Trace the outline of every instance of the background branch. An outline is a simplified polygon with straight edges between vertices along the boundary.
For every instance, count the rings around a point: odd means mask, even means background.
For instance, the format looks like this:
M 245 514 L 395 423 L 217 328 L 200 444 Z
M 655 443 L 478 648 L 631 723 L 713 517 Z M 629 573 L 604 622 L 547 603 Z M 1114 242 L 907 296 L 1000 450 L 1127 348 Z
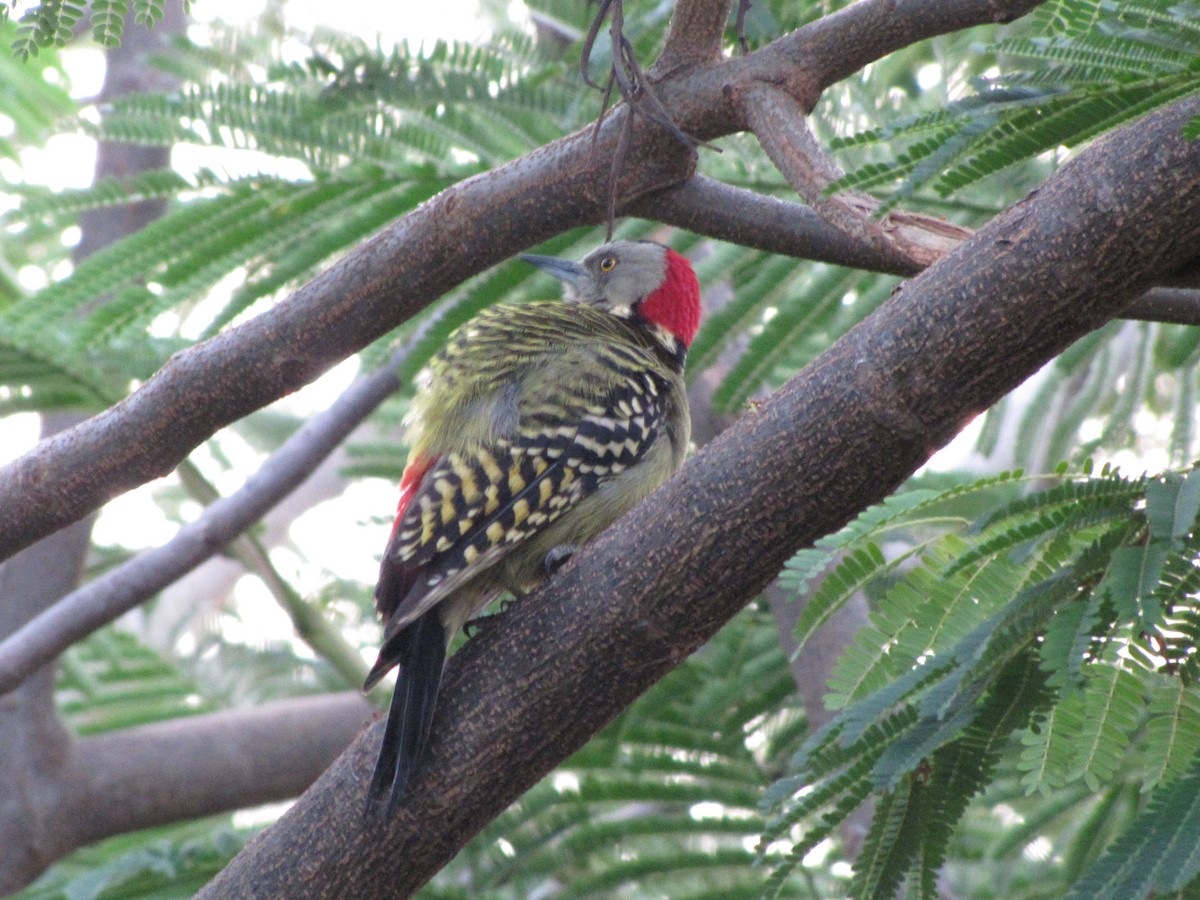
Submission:
M 807 124 L 805 111 L 797 100 L 781 90 L 765 84 L 753 85 L 741 94 L 745 117 L 749 130 L 756 136 L 767 155 L 801 197 L 810 203 L 821 217 L 856 241 L 872 249 L 892 267 L 900 268 L 907 265 L 909 259 L 871 216 L 878 204 L 868 196 L 844 192 L 830 195 L 824 192 L 841 173 L 820 147 Z
M 1121 318 L 1195 326 L 1200 325 L 1200 290 L 1177 288 L 1156 287 L 1149 290 L 1132 301 L 1121 313 Z
M 43 849 L 54 857 L 104 837 L 174 821 L 291 798 L 306 788 L 345 747 L 375 711 L 359 692 L 346 692 L 268 702 L 251 708 L 224 711 L 139 726 L 78 740 L 57 776 L 55 790 L 39 794 L 36 801 L 42 814 L 63 820 L 67 827 L 55 831 L 55 845 Z M 286 754 L 281 754 L 279 737 L 288 734 Z
M 245 571 L 255 575 L 289 619 L 296 635 L 341 675 L 348 686 L 356 687 L 365 681 L 369 668 L 356 647 L 342 633 L 317 602 L 308 601 L 293 588 L 273 564 L 268 551 L 257 535 L 246 529 L 223 548 L 226 555 L 238 561 Z M 180 479 L 191 495 L 207 506 L 219 500 L 221 496 L 188 459 L 177 470 Z M 306 477 L 325 459 L 327 455 L 310 462 Z M 131 597 L 126 601 L 135 606 L 140 602 Z M 169 581 L 174 584 L 180 575 Z M 4 651 L 0 643 L 0 658 Z

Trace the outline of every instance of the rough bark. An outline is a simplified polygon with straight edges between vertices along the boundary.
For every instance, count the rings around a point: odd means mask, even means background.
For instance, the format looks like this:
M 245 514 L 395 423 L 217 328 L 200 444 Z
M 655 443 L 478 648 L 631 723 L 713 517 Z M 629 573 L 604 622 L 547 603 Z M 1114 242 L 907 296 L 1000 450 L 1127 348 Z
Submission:
M 169 720 L 79 740 L 73 749 L 58 792 L 62 805 L 57 812 L 70 816 L 75 824 L 59 854 L 101 838 L 143 828 L 291 798 L 308 785 L 342 752 L 351 738 L 375 712 L 363 696 L 354 691 L 276 701 L 253 707 Z M 289 736 L 283 747 L 279 735 Z

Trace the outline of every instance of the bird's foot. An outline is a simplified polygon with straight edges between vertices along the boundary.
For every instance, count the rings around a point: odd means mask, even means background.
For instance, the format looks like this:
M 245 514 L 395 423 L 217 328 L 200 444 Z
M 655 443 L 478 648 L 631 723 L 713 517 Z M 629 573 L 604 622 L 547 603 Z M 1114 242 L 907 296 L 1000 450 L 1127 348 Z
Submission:
M 473 638 L 480 632 L 494 624 L 491 620 L 495 619 L 499 613 L 481 615 L 471 619 L 464 623 L 462 627 L 463 633 L 468 640 Z
M 499 618 L 504 615 L 515 601 L 514 597 L 504 596 L 498 601 L 498 608 L 495 612 L 477 616 L 467 621 L 462 628 L 464 635 L 469 639 L 475 636 L 475 634 L 498 623 Z
M 546 577 L 552 577 L 579 549 L 577 545 L 560 545 L 551 549 L 546 555 L 543 561 L 543 569 Z

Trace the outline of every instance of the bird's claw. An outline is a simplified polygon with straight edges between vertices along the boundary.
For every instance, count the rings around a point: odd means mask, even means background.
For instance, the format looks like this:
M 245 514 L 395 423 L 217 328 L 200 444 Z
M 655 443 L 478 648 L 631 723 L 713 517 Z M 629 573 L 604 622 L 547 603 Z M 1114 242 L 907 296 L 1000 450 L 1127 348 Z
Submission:
M 543 561 L 543 569 L 546 577 L 551 577 L 579 550 L 577 545 L 560 545 L 551 549 L 546 555 Z
M 494 614 L 476 616 L 463 624 L 462 629 L 464 636 L 469 640 L 491 623 L 487 621 L 494 618 Z
M 464 635 L 469 639 L 474 637 L 476 633 L 497 624 L 497 620 L 504 615 L 515 601 L 515 598 L 505 596 L 500 599 L 497 611 L 492 613 L 477 616 L 467 621 L 462 627 Z

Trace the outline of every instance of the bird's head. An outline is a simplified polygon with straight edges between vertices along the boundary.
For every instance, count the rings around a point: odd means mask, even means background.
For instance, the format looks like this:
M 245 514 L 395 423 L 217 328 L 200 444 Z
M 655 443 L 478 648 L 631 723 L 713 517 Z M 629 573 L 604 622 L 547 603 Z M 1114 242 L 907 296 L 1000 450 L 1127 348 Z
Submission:
M 678 341 L 684 350 L 689 347 L 698 328 L 701 311 L 698 281 L 690 263 L 672 249 L 652 241 L 616 241 L 599 247 L 579 262 L 553 257 L 524 254 L 520 258 L 569 284 L 571 300 L 603 308 L 618 316 L 642 323 L 661 332 L 663 337 Z

